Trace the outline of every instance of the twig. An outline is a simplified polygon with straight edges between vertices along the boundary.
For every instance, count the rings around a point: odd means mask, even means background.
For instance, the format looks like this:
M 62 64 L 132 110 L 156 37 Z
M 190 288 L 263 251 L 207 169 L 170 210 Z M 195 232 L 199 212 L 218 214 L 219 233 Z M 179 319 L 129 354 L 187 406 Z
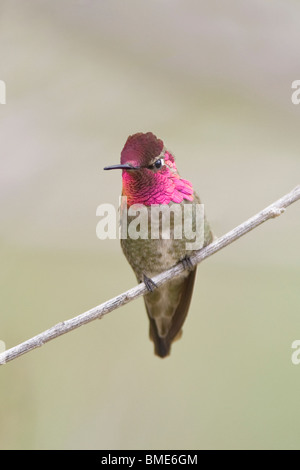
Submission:
M 62 322 L 18 345 L 7 350 L 0 354 L 0 366 L 60 336 L 94 320 L 101 318 L 106 314 L 122 306 L 147 293 L 147 290 L 143 282 L 135 287 L 71 319 Z M 197 251 L 192 255 L 191 260 L 193 263 L 197 264 L 235 241 L 247 233 L 266 221 L 282 214 L 288 206 L 300 199 L 300 185 L 296 188 L 254 216 L 202 249 Z M 153 281 L 159 286 L 184 271 L 183 263 L 179 263 L 173 267 L 153 278 Z

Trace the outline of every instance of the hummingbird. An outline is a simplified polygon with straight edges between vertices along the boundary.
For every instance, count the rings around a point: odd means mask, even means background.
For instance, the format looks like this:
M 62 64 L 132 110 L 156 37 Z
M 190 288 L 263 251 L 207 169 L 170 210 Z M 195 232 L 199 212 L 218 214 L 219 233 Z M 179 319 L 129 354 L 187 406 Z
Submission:
M 145 305 L 150 324 L 149 335 L 154 344 L 154 351 L 157 356 L 164 358 L 170 354 L 172 343 L 181 337 L 183 325 L 188 312 L 192 296 L 197 267 L 191 264 L 190 258 L 192 251 L 187 250 L 186 245 L 187 240 L 184 235 L 176 240 L 173 235 L 168 239 L 164 239 L 160 231 L 158 238 L 154 239 L 150 237 L 133 239 L 128 236 L 121 239 L 121 246 L 124 254 L 132 268 L 139 283 L 144 282 L 148 291 L 144 296 Z M 180 177 L 176 165 L 174 155 L 165 148 L 163 141 L 150 132 L 144 133 L 139 132 L 128 137 L 121 154 L 120 164 L 105 167 L 103 170 L 122 169 L 122 196 L 126 196 L 126 206 L 121 204 L 120 223 L 124 223 L 124 210 L 126 218 L 126 228 L 134 216 L 128 216 L 127 209 L 136 204 L 145 206 L 150 215 L 152 205 L 180 205 L 180 209 L 184 209 L 185 204 L 193 205 L 200 204 L 200 199 L 194 190 L 191 182 Z M 158 287 L 153 283 L 152 278 L 180 262 L 184 265 L 185 269 L 183 273 Z M 204 216 L 204 237 L 203 246 L 208 245 L 214 238 L 208 222 Z M 176 221 L 174 216 L 170 224 L 170 234 L 174 235 Z M 193 228 L 196 220 L 191 220 Z M 194 211 L 191 217 L 195 217 Z

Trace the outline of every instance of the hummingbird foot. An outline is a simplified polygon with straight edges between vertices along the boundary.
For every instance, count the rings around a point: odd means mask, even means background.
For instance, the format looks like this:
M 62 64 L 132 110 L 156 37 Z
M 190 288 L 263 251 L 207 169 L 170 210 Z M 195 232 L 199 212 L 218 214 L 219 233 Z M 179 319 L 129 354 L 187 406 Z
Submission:
M 193 262 L 192 262 L 190 257 L 186 256 L 181 260 L 181 262 L 185 270 L 192 271 L 194 270 L 194 266 Z
M 149 292 L 152 292 L 158 287 L 151 278 L 147 277 L 144 273 L 143 276 L 143 281 L 146 287 Z

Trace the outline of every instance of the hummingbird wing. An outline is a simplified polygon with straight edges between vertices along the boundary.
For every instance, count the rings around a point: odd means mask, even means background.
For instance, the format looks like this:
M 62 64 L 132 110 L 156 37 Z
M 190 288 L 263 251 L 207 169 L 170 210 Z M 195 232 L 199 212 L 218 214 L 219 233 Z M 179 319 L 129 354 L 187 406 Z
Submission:
M 173 341 L 180 338 L 182 332 L 181 330 L 189 309 L 192 296 L 197 267 L 183 278 L 176 279 L 172 280 L 159 288 L 152 293 L 147 294 L 144 298 L 146 308 L 150 323 L 150 339 L 154 342 L 155 350 L 155 354 L 162 358 L 170 354 L 171 345 Z M 172 289 L 176 289 L 176 296 L 174 300 L 174 295 L 168 295 Z

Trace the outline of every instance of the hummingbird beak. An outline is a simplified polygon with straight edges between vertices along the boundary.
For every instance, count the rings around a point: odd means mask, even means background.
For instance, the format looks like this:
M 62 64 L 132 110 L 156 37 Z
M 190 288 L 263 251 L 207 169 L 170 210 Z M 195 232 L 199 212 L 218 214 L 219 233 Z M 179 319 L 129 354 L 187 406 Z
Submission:
M 141 168 L 137 167 L 133 167 L 132 165 L 128 164 L 119 164 L 117 165 L 113 165 L 105 167 L 104 166 L 104 170 L 122 169 L 127 170 L 137 170 Z

